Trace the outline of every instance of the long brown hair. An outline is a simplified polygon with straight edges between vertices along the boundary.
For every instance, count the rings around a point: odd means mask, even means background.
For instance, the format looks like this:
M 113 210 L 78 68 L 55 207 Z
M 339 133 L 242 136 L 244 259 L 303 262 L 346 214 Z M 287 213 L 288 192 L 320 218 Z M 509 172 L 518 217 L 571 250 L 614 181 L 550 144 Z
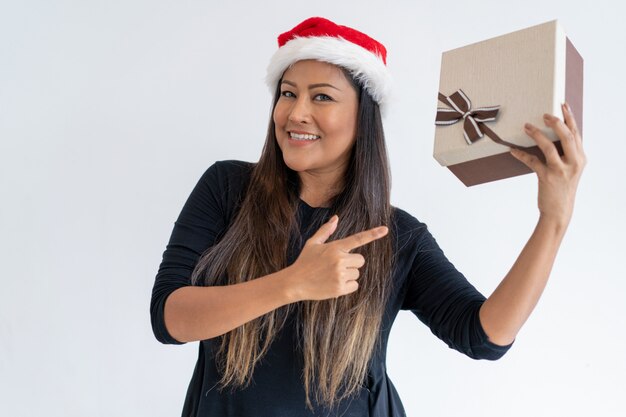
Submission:
M 221 336 L 221 344 L 216 356 L 216 362 L 222 375 L 219 388 L 249 385 L 255 364 L 266 354 L 274 338 L 284 324 L 290 312 L 297 307 L 297 332 L 304 358 L 303 381 L 306 393 L 307 406 L 312 409 L 310 395 L 313 390 L 317 402 L 331 408 L 339 401 L 356 393 L 365 382 L 369 362 L 378 345 L 380 328 L 386 302 L 391 290 L 393 265 L 392 230 L 389 226 L 389 235 L 352 251 L 365 257 L 367 263 L 360 269 L 359 290 L 345 296 L 320 301 L 308 300 L 284 306 L 240 326 Z M 222 238 L 201 256 L 192 274 L 193 285 L 231 285 L 273 273 L 286 267 L 290 237 L 300 235 L 297 213 L 300 191 L 299 175 L 286 166 L 276 139 L 274 122 L 271 116 L 266 141 L 260 158 L 252 170 L 249 185 L 231 224 Z M 331 201 L 330 212 L 339 215 L 338 227 L 328 241 L 339 239 L 381 225 L 390 225 L 391 215 L 390 194 L 391 178 L 380 112 L 377 104 L 363 88 L 362 83 L 347 71 L 343 70 L 359 96 L 356 137 L 345 176 L 344 188 Z M 273 100 L 272 112 L 280 95 L 280 81 Z

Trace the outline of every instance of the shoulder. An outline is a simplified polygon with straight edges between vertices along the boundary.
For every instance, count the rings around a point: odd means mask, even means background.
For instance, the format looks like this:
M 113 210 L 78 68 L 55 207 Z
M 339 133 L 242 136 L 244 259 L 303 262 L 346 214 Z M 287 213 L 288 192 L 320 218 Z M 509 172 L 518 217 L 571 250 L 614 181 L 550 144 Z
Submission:
M 391 227 L 398 240 L 414 240 L 424 234 L 427 230 L 427 225 L 406 211 L 392 205 Z
M 207 168 L 200 180 L 201 187 L 215 199 L 221 207 L 227 218 L 231 218 L 239 205 L 247 189 L 253 168 L 256 166 L 256 163 L 238 160 L 221 160 L 215 162 Z
M 428 252 L 439 249 L 438 243 L 428 228 L 427 224 L 421 221 L 406 211 L 392 206 L 392 213 L 391 230 L 393 233 L 396 251 L 400 252 L 399 255 L 412 259 L 424 252 Z
M 206 169 L 200 180 L 203 184 L 214 192 L 221 194 L 226 193 L 240 193 L 248 184 L 253 169 L 256 163 L 237 160 L 221 160 L 215 162 Z
M 219 182 L 238 181 L 247 181 L 256 163 L 238 160 L 221 160 L 215 162 L 207 168 L 202 178 L 207 181 Z

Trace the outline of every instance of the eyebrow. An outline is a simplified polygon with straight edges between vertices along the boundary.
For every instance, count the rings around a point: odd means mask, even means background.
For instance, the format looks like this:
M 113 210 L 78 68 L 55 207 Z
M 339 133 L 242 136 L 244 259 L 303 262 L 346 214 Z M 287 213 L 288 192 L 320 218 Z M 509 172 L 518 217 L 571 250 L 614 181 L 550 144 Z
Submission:
M 317 84 L 312 84 L 307 88 L 312 89 L 322 87 L 328 87 L 341 91 L 340 89 L 330 84 L 326 83 L 315 83 Z M 290 85 L 294 87 L 298 87 L 295 83 L 288 80 L 283 79 L 281 84 L 284 83 Z

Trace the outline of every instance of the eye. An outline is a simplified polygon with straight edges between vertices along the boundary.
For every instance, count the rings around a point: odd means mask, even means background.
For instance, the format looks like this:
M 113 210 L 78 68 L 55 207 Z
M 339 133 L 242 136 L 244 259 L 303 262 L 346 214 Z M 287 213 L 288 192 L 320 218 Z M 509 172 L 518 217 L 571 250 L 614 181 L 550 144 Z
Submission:
M 286 97 L 295 97 L 295 96 L 291 91 L 285 90 L 280 93 L 281 96 Z
M 320 101 L 332 101 L 332 98 L 329 96 L 325 94 L 319 94 L 315 96 L 315 100 Z

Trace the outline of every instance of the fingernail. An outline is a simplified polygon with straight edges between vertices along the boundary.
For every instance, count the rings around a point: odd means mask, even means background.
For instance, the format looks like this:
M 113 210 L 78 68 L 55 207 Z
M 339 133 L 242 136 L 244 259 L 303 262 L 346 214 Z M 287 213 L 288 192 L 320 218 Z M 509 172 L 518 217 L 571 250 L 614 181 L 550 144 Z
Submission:
M 333 223 L 336 222 L 336 221 L 338 217 L 337 215 L 333 215 L 329 220 L 329 223 Z
M 387 233 L 388 229 L 388 228 L 383 226 L 378 229 L 376 233 L 379 236 L 381 236 Z
M 532 125 L 529 123 L 525 123 L 524 128 L 525 130 L 530 131 L 532 130 Z
M 566 102 L 564 103 L 566 108 L 568 112 L 571 112 L 571 109 L 568 103 Z
M 543 117 L 546 120 L 551 120 L 552 118 L 552 116 L 548 114 L 544 114 Z

